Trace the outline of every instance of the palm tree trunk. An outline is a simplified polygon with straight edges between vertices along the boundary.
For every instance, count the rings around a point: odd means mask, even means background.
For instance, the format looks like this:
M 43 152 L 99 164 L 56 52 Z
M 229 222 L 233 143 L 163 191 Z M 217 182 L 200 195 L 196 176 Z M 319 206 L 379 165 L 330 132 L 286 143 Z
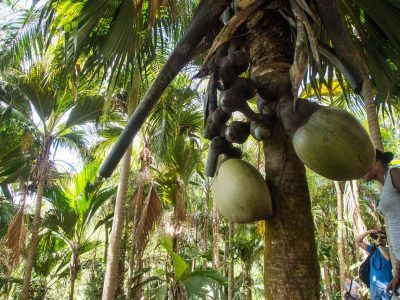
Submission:
M 125 265 L 126 253 L 128 230 L 127 222 L 125 219 L 125 228 L 122 240 L 121 251 L 117 275 L 116 292 L 116 298 L 119 299 L 124 299 L 125 297 L 124 290 L 125 270 Z
M 330 275 L 328 266 L 325 264 L 323 268 L 323 279 L 325 286 L 326 294 L 326 298 L 327 300 L 331 299 L 332 291 Z
M 43 194 L 44 185 L 47 179 L 49 161 L 50 149 L 52 142 L 52 138 L 46 138 L 44 144 L 44 148 L 38 159 L 37 182 L 37 192 L 35 212 L 34 216 L 32 232 L 31 240 L 30 241 L 27 260 L 25 268 L 24 278 L 22 292 L 22 300 L 29 300 L 29 294 L 32 271 L 35 258 L 40 224 L 41 214 L 41 210 Z
M 215 205 L 213 205 L 213 213 L 212 211 L 213 217 L 213 264 L 215 269 L 218 269 L 219 267 L 219 213 Z
M 320 271 L 318 265 L 313 220 L 310 199 L 304 166 L 295 154 L 292 143 L 291 138 L 287 136 L 279 120 L 275 124 L 271 136 L 264 144 L 266 178 L 271 194 L 273 205 L 273 216 L 266 220 L 264 260 L 264 278 L 265 298 L 278 300 L 283 299 L 319 299 Z M 246 43 L 251 59 L 251 68 L 252 78 L 256 81 L 258 93 L 260 97 L 275 106 L 286 93 L 291 90 L 289 72 L 290 67 L 293 61 L 294 42 L 291 36 L 291 30 L 286 20 L 277 12 L 265 10 L 252 16 L 246 26 L 251 30 Z
M 121 165 L 121 171 L 117 195 L 115 203 L 114 215 L 113 220 L 110 243 L 107 258 L 106 270 L 103 287 L 102 300 L 109 300 L 114 299 L 115 295 L 117 275 L 119 264 L 121 245 L 122 228 L 124 223 L 124 218 L 125 202 L 127 193 L 129 176 L 131 158 L 132 148 L 132 144 L 131 144 L 124 155 Z
M 354 229 L 353 234 L 354 232 L 354 238 L 359 235 L 366 231 L 366 227 L 362 219 L 361 214 L 359 198 L 359 193 L 358 184 L 357 180 L 354 180 L 345 182 L 345 197 L 344 201 L 347 205 L 343 208 L 347 215 L 347 220 L 352 224 Z M 367 253 L 361 249 L 357 247 L 358 249 L 354 248 L 356 256 L 364 257 L 364 260 L 367 256 Z
M 371 79 L 365 75 L 362 87 L 362 94 L 366 106 L 366 110 L 368 125 L 371 137 L 374 144 L 377 149 L 383 151 L 383 143 L 379 123 L 376 107 L 374 94 Z
M 209 217 L 208 217 L 210 212 L 209 211 L 209 204 L 208 197 L 206 197 L 205 210 L 206 214 L 205 215 L 204 224 L 203 243 L 203 251 L 208 251 L 209 233 Z M 204 259 L 203 262 L 203 268 L 206 269 L 207 267 L 207 260 Z
M 339 183 L 340 182 L 334 181 L 337 197 L 337 208 L 338 230 L 338 239 L 337 243 L 338 249 L 339 267 L 340 277 L 339 275 L 340 281 L 340 290 L 343 290 L 344 286 L 345 276 L 345 261 L 343 251 L 343 222 L 344 224 L 343 215 L 343 194 L 342 189 Z
M 283 140 L 284 144 L 277 144 L 283 132 L 281 127 L 276 125 L 272 139 L 265 143 L 266 168 L 267 180 L 273 201 L 274 215 L 266 221 L 265 243 L 264 260 L 265 299 L 319 299 L 319 269 L 318 265 L 313 220 L 311 212 L 311 206 L 304 167 L 294 152 L 290 139 L 284 136 Z
M 252 287 L 251 270 L 251 265 L 249 269 L 246 265 L 245 270 L 245 300 L 252 300 Z
M 138 242 L 136 239 L 136 229 L 138 225 L 140 217 L 139 211 L 140 212 L 143 210 L 144 200 L 144 191 L 145 185 L 148 179 L 147 170 L 148 166 L 145 164 L 145 160 L 142 161 L 141 171 L 138 176 L 138 184 L 137 193 L 133 203 L 133 220 L 130 251 L 129 257 L 130 257 L 127 283 L 126 290 L 127 299 L 140 299 L 142 293 L 142 289 L 136 289 L 134 294 L 131 295 L 132 290 L 133 278 L 134 270 L 140 271 L 141 270 L 143 250 L 137 249 Z M 139 276 L 135 284 L 139 284 L 142 280 L 142 276 Z M 144 154 L 141 155 L 144 157 Z
M 228 227 L 228 265 L 228 300 L 233 300 L 233 288 L 234 270 L 234 263 L 231 251 L 232 237 L 233 239 L 234 224 L 231 222 L 229 222 Z
M 74 299 L 74 293 L 75 283 L 77 276 L 79 261 L 78 262 L 79 257 L 79 253 L 74 249 L 72 252 L 72 255 L 70 269 L 70 292 L 69 299 L 72 300 Z
M 105 229 L 105 235 L 104 252 L 104 261 L 106 264 L 107 260 L 108 252 L 107 254 L 109 243 L 109 235 L 108 231 L 107 224 L 104 225 Z

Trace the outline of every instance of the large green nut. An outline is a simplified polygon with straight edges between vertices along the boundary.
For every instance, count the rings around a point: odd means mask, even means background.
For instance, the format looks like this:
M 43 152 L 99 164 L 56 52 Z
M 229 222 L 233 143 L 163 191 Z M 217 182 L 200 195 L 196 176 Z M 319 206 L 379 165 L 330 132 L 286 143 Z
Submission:
M 221 214 L 230 221 L 237 223 L 248 223 L 265 219 L 272 214 L 272 206 L 270 193 L 267 185 L 261 174 L 251 164 L 239 159 L 229 159 L 220 166 L 218 173 L 212 185 L 212 195 L 216 205 Z
M 353 115 L 342 109 L 324 107 L 315 112 L 306 123 L 296 131 L 292 138 L 294 148 L 297 155 L 306 166 L 315 172 L 331 180 L 343 181 L 357 179 L 363 177 L 373 166 L 375 159 L 375 149 L 370 137 L 364 128 Z

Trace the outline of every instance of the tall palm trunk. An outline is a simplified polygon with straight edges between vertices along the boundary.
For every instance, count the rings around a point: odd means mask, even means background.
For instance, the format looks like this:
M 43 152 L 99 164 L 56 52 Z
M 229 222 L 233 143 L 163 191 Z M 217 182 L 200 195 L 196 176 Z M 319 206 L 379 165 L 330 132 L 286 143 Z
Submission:
M 372 140 L 376 148 L 383 151 L 383 143 L 379 123 L 376 107 L 375 99 L 371 79 L 367 76 L 365 76 L 362 87 L 362 93 L 364 100 L 366 108 L 366 112 L 369 129 Z
M 245 300 L 252 300 L 252 286 L 251 269 L 251 265 L 245 267 Z
M 209 250 L 208 241 L 209 243 L 209 213 L 210 215 L 209 206 L 209 201 L 208 194 L 206 194 L 205 213 L 204 223 L 203 242 L 203 251 L 206 252 Z M 203 268 L 207 269 L 207 261 L 205 258 L 203 261 Z
M 130 248 L 129 253 L 129 262 L 128 275 L 126 287 L 126 297 L 127 299 L 131 299 L 131 298 L 135 299 L 135 295 L 132 297 L 131 295 L 132 289 L 131 289 L 133 281 L 133 277 L 135 268 L 136 253 L 135 240 L 135 230 L 138 222 L 139 216 L 138 212 L 142 204 L 143 194 L 143 184 L 139 183 L 138 192 L 137 190 L 138 195 L 134 204 L 133 211 L 133 222 L 131 240 Z M 138 177 L 142 177 L 140 174 Z
M 114 299 L 115 295 L 117 275 L 119 264 L 121 245 L 122 228 L 124 223 L 124 216 L 126 195 L 127 195 L 130 166 L 132 147 L 132 143 L 128 148 L 121 162 L 121 170 L 119 183 L 115 205 L 113 221 L 110 242 L 107 258 L 106 271 L 104 281 L 102 297 L 103 300 L 109 300 Z
M 74 299 L 74 295 L 75 283 L 77 277 L 79 265 L 79 252 L 75 249 L 73 249 L 72 254 L 71 262 L 70 267 L 70 292 L 69 299 L 72 300 Z
M 338 238 L 337 242 L 338 252 L 339 263 L 340 281 L 340 290 L 343 290 L 344 286 L 345 276 L 345 261 L 343 251 L 343 225 L 344 221 L 343 216 L 343 194 L 342 189 L 339 183 L 340 182 L 334 181 L 337 197 L 337 209 L 338 231 Z
M 118 299 L 124 299 L 125 297 L 124 291 L 125 271 L 126 250 L 127 246 L 128 232 L 127 220 L 125 220 L 125 226 L 124 224 L 125 229 L 123 235 L 121 249 L 119 263 L 117 275 L 116 288 L 116 292 L 115 297 Z
M 212 217 L 213 221 L 213 267 L 217 269 L 219 268 L 219 213 L 215 205 L 213 205 Z
M 358 184 L 357 180 L 354 180 L 345 182 L 345 190 L 343 199 L 344 205 L 343 213 L 347 221 L 351 223 L 354 229 L 354 234 L 353 241 L 356 236 L 361 234 L 366 231 L 366 227 L 362 219 L 361 214 L 359 199 L 359 195 Z M 352 251 L 354 250 L 357 256 L 367 258 L 367 253 L 360 248 L 356 248 L 352 247 Z
M 228 257 L 228 296 L 228 300 L 233 300 L 233 288 L 234 270 L 234 263 L 231 248 L 234 228 L 234 224 L 231 222 L 229 222 L 228 227 Z
M 314 232 L 314 227 L 310 199 L 304 166 L 295 154 L 291 139 L 285 133 L 279 120 L 275 124 L 271 137 L 264 144 L 266 178 L 271 194 L 273 205 L 273 216 L 266 220 L 264 260 L 264 286 L 266 299 L 304 299 L 311 300 L 319 298 L 319 291 L 320 278 Z M 251 59 L 251 70 L 252 76 L 256 81 L 259 95 L 265 100 L 276 103 L 291 89 L 289 77 L 289 69 L 293 61 L 294 43 L 288 23 L 279 13 L 265 10 L 262 17 L 258 12 L 252 17 L 247 25 L 250 30 L 249 39 L 247 43 Z
M 34 218 L 33 223 L 32 234 L 30 242 L 28 249 L 28 255 L 26 264 L 25 269 L 23 285 L 22 292 L 22 300 L 29 300 L 29 294 L 32 271 L 36 253 L 40 223 L 42 202 L 44 185 L 47 179 L 48 170 L 50 150 L 52 142 L 52 138 L 46 138 L 45 140 L 43 149 L 40 155 L 38 160 L 37 175 L 37 191 L 36 204 Z
M 143 173 L 137 177 L 139 177 L 138 197 L 135 200 L 133 224 L 133 228 L 132 232 L 130 254 L 130 264 L 128 277 L 127 288 L 127 299 L 140 299 L 142 293 L 141 289 L 136 289 L 134 294 L 131 297 L 131 288 L 133 281 L 134 270 L 140 271 L 142 263 L 142 259 L 143 251 L 137 251 L 140 249 L 136 249 L 137 244 L 135 232 L 136 232 L 136 228 L 139 222 L 140 216 L 139 212 L 142 211 L 143 204 L 144 198 L 144 187 L 146 175 Z M 139 284 L 143 278 L 140 275 L 137 279 L 136 284 Z
M 109 236 L 107 224 L 104 225 L 105 231 L 105 235 L 104 252 L 103 257 L 105 264 L 107 260 L 108 252 L 107 254 L 109 243 Z
M 325 285 L 326 297 L 327 300 L 329 300 L 331 299 L 332 291 L 331 280 L 328 266 L 326 263 L 323 268 L 323 281 Z

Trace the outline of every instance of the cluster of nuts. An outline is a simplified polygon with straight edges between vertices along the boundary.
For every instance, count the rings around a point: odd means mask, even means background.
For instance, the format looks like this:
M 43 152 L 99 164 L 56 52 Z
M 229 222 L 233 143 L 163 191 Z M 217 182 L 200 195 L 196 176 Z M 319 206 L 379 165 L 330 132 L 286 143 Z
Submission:
M 204 137 L 211 141 L 207 157 L 205 171 L 207 176 L 213 177 L 217 168 L 219 155 L 223 154 L 228 157 L 233 158 L 241 158 L 242 155 L 241 150 L 233 146 L 232 143 L 236 143 L 241 144 L 245 142 L 250 134 L 258 141 L 266 139 L 270 134 L 270 126 L 271 121 L 263 114 L 254 112 L 246 102 L 255 96 L 257 91 L 255 82 L 249 78 L 245 78 L 238 76 L 248 69 L 250 62 L 248 54 L 242 50 L 238 50 L 231 44 L 225 56 L 223 50 L 218 52 L 211 60 L 207 66 L 211 73 L 207 89 L 205 113 L 205 119 L 206 123 Z M 246 117 L 247 121 L 233 121 L 227 125 L 226 123 L 231 117 L 233 112 L 240 112 Z M 220 98 L 218 102 L 218 89 L 220 92 Z

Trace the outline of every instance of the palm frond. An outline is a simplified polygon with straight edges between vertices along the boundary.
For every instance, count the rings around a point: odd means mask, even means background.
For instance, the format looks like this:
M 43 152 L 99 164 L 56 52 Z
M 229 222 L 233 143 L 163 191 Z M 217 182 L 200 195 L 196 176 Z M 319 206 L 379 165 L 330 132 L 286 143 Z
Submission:
M 136 247 L 142 251 L 143 251 L 148 241 L 151 231 L 159 220 L 161 215 L 163 211 L 163 206 L 157 191 L 153 185 L 151 188 L 149 194 L 144 203 L 140 212 L 140 219 L 138 221 L 135 232 L 135 239 Z M 136 213 L 139 213 L 137 210 Z
M 7 233 L 5 237 L 7 247 L 11 250 L 11 256 L 10 258 L 11 266 L 17 264 L 20 257 L 24 248 L 27 232 L 24 221 L 24 205 L 18 211 L 9 224 L 8 227 Z

